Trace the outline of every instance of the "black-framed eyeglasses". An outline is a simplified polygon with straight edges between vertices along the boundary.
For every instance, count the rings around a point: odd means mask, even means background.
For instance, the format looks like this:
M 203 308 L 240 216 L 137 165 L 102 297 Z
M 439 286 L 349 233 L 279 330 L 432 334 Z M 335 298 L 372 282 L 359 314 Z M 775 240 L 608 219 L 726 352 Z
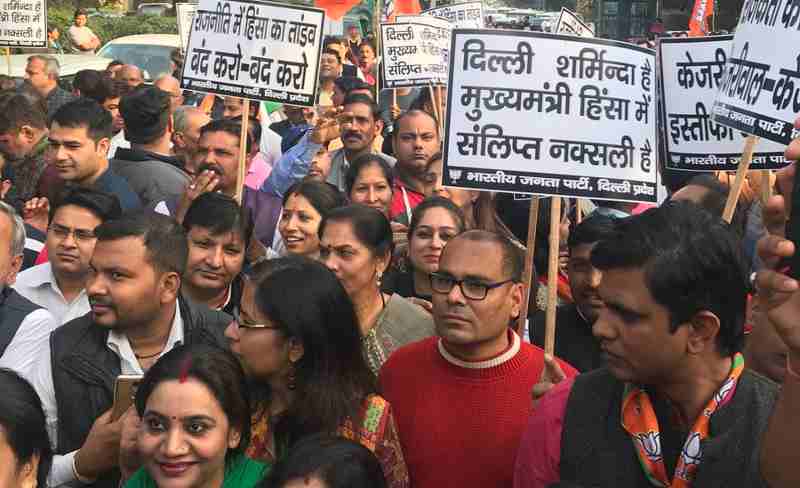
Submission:
M 430 273 L 430 279 L 432 290 L 437 293 L 446 294 L 450 293 L 455 285 L 458 284 L 462 293 L 465 298 L 478 301 L 485 299 L 489 291 L 503 285 L 515 281 L 510 279 L 495 283 L 486 283 L 471 279 L 458 280 L 452 277 L 438 273 Z
M 79 242 L 87 242 L 96 239 L 96 235 L 93 231 L 82 229 L 74 229 L 56 224 L 52 224 L 48 227 L 48 231 L 53 233 L 57 237 L 62 240 L 67 238 L 68 236 L 73 235 L 75 240 Z
M 243 321 L 240 314 L 239 307 L 235 307 L 232 312 L 233 318 L 239 328 L 248 329 L 269 329 L 278 330 L 281 328 L 270 324 L 260 324 L 248 323 Z

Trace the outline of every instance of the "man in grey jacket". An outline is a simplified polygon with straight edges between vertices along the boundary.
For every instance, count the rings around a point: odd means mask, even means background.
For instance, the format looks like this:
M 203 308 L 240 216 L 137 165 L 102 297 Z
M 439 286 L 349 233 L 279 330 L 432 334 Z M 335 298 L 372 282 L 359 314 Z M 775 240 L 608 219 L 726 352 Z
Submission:
M 180 163 L 171 153 L 171 139 L 173 131 L 173 122 L 170 110 L 170 95 L 157 87 L 142 87 L 122 98 L 120 105 L 120 111 L 125 123 L 125 134 L 131 145 L 130 149 L 118 148 L 112 163 L 113 171 L 127 180 L 129 184 L 139 196 L 145 208 L 151 208 L 160 201 L 178 198 L 182 195 L 189 182 L 189 175 L 181 169 Z

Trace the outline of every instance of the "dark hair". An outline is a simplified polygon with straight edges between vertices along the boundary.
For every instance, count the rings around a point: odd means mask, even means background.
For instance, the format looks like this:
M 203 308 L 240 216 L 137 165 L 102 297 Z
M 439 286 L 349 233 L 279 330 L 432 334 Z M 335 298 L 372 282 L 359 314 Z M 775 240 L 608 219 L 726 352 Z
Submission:
M 662 206 L 647 211 L 642 214 L 617 221 L 614 235 L 596 245 L 592 253 L 592 264 L 600 270 L 624 268 L 643 268 L 646 285 L 656 302 L 668 309 L 672 333 L 698 312 L 705 310 L 712 312 L 720 319 L 720 330 L 717 340 L 719 352 L 726 356 L 741 350 L 744 340 L 744 325 L 748 278 L 746 269 L 739 244 L 726 224 L 691 202 L 669 202 Z
M 510 280 L 516 283 L 520 283 L 522 279 L 523 266 L 524 260 L 519 248 L 507 237 L 501 234 L 482 230 L 474 229 L 463 232 L 450 241 L 445 247 L 456 240 L 464 239 L 473 242 L 484 242 L 496 244 L 501 248 L 503 274 L 508 276 Z
M 343 102 L 343 106 L 354 104 L 363 104 L 368 106 L 372 117 L 373 121 L 378 120 L 379 116 L 379 108 L 374 99 L 366 95 L 362 94 L 348 94 Z
M 334 85 L 340 89 L 346 96 L 352 89 L 362 83 L 357 77 L 349 76 L 343 76 L 334 80 Z
M 198 380 L 212 393 L 228 419 L 230 427 L 239 431 L 242 437 L 237 447 L 227 451 L 226 459 L 244 452 L 250 440 L 251 420 L 250 400 L 246 377 L 239 360 L 229 351 L 216 346 L 202 343 L 195 343 L 175 347 L 162 356 L 146 373 L 137 390 L 135 401 L 136 411 L 141 418 L 144 414 L 149 397 L 161 382 L 178 380 L 182 382 L 187 378 Z
M 228 118 L 213 120 L 200 129 L 200 138 L 209 133 L 224 132 L 236 137 L 237 141 L 241 136 L 242 126 L 241 117 L 237 118 Z M 246 152 L 249 154 L 253 145 L 250 132 L 248 129 L 248 135 L 246 139 Z
M 155 268 L 162 272 L 176 272 L 182 276 L 185 271 L 188 252 L 188 247 L 186 234 L 182 227 L 172 218 L 147 210 L 138 210 L 124 213 L 120 218 L 108 221 L 103 223 L 94 230 L 98 241 L 111 241 L 131 237 L 138 237 L 143 239 L 147 252 L 148 259 Z
M 210 192 L 201 195 L 195 199 L 189 208 L 182 223 L 183 227 L 187 233 L 195 226 L 203 227 L 213 235 L 217 235 L 233 231 L 237 232 L 245 246 L 249 243 L 253 228 L 252 219 L 248 209 L 241 207 L 232 197 L 216 192 Z
M 94 100 L 101 105 L 110 99 L 121 98 L 123 94 L 125 94 L 129 88 L 125 82 L 120 80 L 115 80 L 106 75 L 102 77 L 102 78 L 98 85 L 92 91 L 85 93 L 81 92 L 81 95 Z
M 56 212 L 62 207 L 69 205 L 80 207 L 90 211 L 103 222 L 118 218 L 123 214 L 119 200 L 115 195 L 91 188 L 71 187 L 61 194 L 59 199 L 55 201 L 50 210 L 50 220 L 51 222 Z
M 462 210 L 450 200 L 442 197 L 434 196 L 427 198 L 415 207 L 413 211 L 407 234 L 410 241 L 413 234 L 427 211 L 433 208 L 441 208 L 449 212 L 451 216 L 455 221 L 457 226 L 457 233 L 463 233 L 466 229 L 466 225 L 464 216 Z
M 47 479 L 52 462 L 53 454 L 46 426 L 46 418 L 39 396 L 30 383 L 15 372 L 9 369 L 1 368 L 0 375 L 0 426 L 19 466 L 30 461 L 36 455 L 40 456 L 37 473 L 37 486 L 43 487 L 47 486 Z
M 318 233 L 321 240 L 328 222 L 349 222 L 357 239 L 370 250 L 373 256 L 378 257 L 391 256 L 394 248 L 393 235 L 390 223 L 384 214 L 377 209 L 358 204 L 353 204 L 333 210 L 324 218 L 319 227 Z
M 260 484 L 258 488 L 285 488 L 290 480 L 316 478 L 321 480 L 326 488 L 386 488 L 386 480 L 380 462 L 370 450 L 358 443 L 341 437 L 332 437 L 324 435 L 316 435 L 301 440 L 289 451 L 288 455 L 275 464 L 269 474 Z
M 592 214 L 583 220 L 581 223 L 576 225 L 570 232 L 568 240 L 568 247 L 571 249 L 579 245 L 590 244 L 594 244 L 613 236 L 615 228 L 615 219 L 606 215 L 596 214 Z
M 0 134 L 17 133 L 23 126 L 27 125 L 36 129 L 42 130 L 47 129 L 46 114 L 42 109 L 40 104 L 33 103 L 27 96 L 10 92 L 6 96 L 5 92 L 0 100 L 0 112 L 3 116 L 0 119 Z
M 300 195 L 307 199 L 312 206 L 321 216 L 324 219 L 327 214 L 334 209 L 348 204 L 345 197 L 335 186 L 325 182 L 303 180 L 291 185 L 284 195 L 282 203 L 284 207 L 291 195 Z
M 372 90 L 374 88 L 364 81 L 357 78 L 355 82 L 349 89 L 346 94 L 346 96 L 356 95 L 360 95 L 365 96 L 369 98 L 374 101 L 374 96 Z M 369 91 L 369 94 L 362 94 L 364 93 L 357 94 L 353 92 L 358 90 L 363 91 L 365 90 Z
M 117 66 L 124 66 L 125 63 L 122 61 L 118 59 L 114 59 L 107 65 L 106 70 L 107 70 L 112 67 Z
M 82 8 L 79 8 L 74 11 L 74 15 L 73 18 L 77 18 L 77 17 L 82 15 L 87 16 L 88 14 L 87 10 L 86 10 Z
M 411 109 L 400 114 L 398 118 L 394 122 L 393 129 L 393 133 L 396 137 L 400 133 L 400 129 L 402 121 L 407 118 L 417 116 L 423 115 L 430 118 L 433 122 L 436 129 L 436 133 L 439 134 L 439 125 L 434 115 L 431 114 L 424 110 L 418 109 Z M 441 152 L 437 153 L 442 157 L 441 156 Z M 433 161 L 432 157 L 429 161 Z
M 73 90 L 79 90 L 81 96 L 88 96 L 85 94 L 93 93 L 101 82 L 103 78 L 104 72 L 90 69 L 85 69 L 77 72 L 74 77 L 72 84 Z
M 364 39 L 359 45 L 358 47 L 359 51 L 362 47 L 366 46 L 370 47 L 375 55 L 377 56 L 377 53 L 375 43 L 370 40 L 366 39 Z
M 335 56 L 339 64 L 343 63 L 342 62 L 341 58 L 339 53 L 333 49 L 329 48 L 326 46 L 323 51 L 322 54 L 326 54 Z
M 290 445 L 305 435 L 321 432 L 334 433 L 348 417 L 358 424 L 358 417 L 366 397 L 377 392 L 375 376 L 369 368 L 362 351 L 362 337 L 353 305 L 347 293 L 335 275 L 320 262 L 299 256 L 275 259 L 277 268 L 258 285 L 255 298 L 258 309 L 280 328 L 286 336 L 296 338 L 303 344 L 304 354 L 295 365 L 296 381 L 295 398 L 289 411 L 279 419 L 275 432 L 280 445 Z
M 433 117 L 435 115 L 426 111 L 425 106 L 427 104 L 433 105 L 433 103 L 430 90 L 421 90 L 413 102 L 409 105 L 409 110 L 417 110 L 424 111 Z
M 56 25 L 52 23 L 48 23 L 47 28 L 47 33 L 49 34 L 57 30 L 59 30 L 57 25 Z
M 170 95 L 156 86 L 147 86 L 141 85 L 120 99 L 120 113 L 125 122 L 125 136 L 130 142 L 138 144 L 148 144 L 154 142 L 164 135 L 167 129 L 171 115 L 170 109 Z
M 112 135 L 112 117 L 108 111 L 95 101 L 90 99 L 82 97 L 62 105 L 51 117 L 51 123 L 58 123 L 59 126 L 70 128 L 86 128 L 88 136 L 96 143 L 105 138 L 110 138 Z
M 685 186 L 698 186 L 707 190 L 705 194 L 697 204 L 716 217 L 721 218 L 725 207 L 730 189 L 728 186 L 711 174 L 699 174 L 688 181 Z M 741 197 L 737 202 L 735 211 L 732 218 L 730 225 L 736 234 L 741 238 L 744 234 L 747 221 L 747 216 L 748 206 Z
M 350 197 L 355 182 L 363 169 L 374 166 L 378 167 L 382 172 L 388 183 L 391 186 L 394 180 L 394 173 L 392 168 L 384 158 L 375 154 L 364 154 L 355 158 L 351 163 L 345 175 L 345 182 L 346 194 Z
M 248 138 L 246 142 L 246 148 L 249 154 L 252 145 L 254 145 L 257 149 L 260 144 L 262 133 L 262 129 L 260 121 L 255 117 L 248 117 Z M 242 122 L 242 115 L 229 118 L 233 120 L 239 123 L 240 127 Z

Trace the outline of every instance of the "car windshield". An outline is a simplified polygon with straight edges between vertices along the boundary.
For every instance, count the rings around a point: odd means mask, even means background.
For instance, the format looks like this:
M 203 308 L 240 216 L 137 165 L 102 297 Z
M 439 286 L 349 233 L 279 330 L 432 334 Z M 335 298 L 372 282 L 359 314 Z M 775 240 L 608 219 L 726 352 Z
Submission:
M 132 64 L 141 68 L 144 72 L 145 81 L 151 81 L 162 74 L 167 73 L 171 74 L 170 69 L 170 53 L 174 48 L 170 46 L 127 44 L 107 44 L 97 55 L 111 59 L 118 59 L 127 64 Z

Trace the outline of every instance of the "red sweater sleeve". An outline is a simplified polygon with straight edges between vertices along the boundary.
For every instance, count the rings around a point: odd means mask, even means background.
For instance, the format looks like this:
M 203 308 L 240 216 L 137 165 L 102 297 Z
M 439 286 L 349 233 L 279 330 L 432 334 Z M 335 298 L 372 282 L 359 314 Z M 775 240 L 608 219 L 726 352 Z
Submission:
M 550 484 L 560 481 L 559 467 L 560 459 L 561 436 L 568 399 L 575 377 L 565 370 L 569 378 L 558 384 L 542 398 L 536 407 L 522 438 L 517 454 L 514 475 L 514 488 L 545 488 Z

